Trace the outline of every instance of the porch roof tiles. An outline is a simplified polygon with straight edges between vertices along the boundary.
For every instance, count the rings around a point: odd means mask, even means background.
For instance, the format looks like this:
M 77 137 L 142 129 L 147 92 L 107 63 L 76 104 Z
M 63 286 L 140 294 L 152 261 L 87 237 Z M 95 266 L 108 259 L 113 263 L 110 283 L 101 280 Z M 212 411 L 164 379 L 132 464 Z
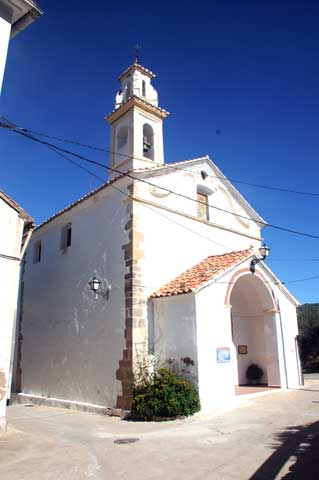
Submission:
M 197 291 L 215 277 L 249 257 L 253 254 L 253 249 L 251 248 L 246 250 L 233 252 L 220 255 L 210 256 L 201 261 L 201 262 L 190 268 L 169 282 L 151 295 L 150 298 L 157 298 L 178 295 Z

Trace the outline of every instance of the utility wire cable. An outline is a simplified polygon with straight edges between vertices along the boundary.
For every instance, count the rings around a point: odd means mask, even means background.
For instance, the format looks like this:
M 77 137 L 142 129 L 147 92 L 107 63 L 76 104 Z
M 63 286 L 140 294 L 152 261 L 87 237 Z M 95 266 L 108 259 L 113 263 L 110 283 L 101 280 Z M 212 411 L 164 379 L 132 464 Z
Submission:
M 78 142 L 76 141 L 50 135 L 40 132 L 28 129 L 14 125 L 14 126 L 22 131 L 30 133 L 36 135 L 49 139 L 71 144 L 82 147 L 123 157 L 127 157 L 127 155 L 112 151 L 108 149 Z M 226 178 L 230 182 L 263 189 L 295 194 L 299 195 L 315 197 L 319 197 L 319 192 L 311 192 L 303 191 L 281 187 L 276 187 L 257 183 L 253 183 L 235 179 L 230 178 Z M 178 170 L 195 174 L 195 171 L 184 168 L 179 167 L 175 165 L 167 163 L 164 167 L 171 169 Z M 217 178 L 215 179 L 225 180 L 225 177 L 220 176 L 216 175 L 208 174 L 208 177 Z M 130 158 L 145 161 L 145 158 L 141 158 L 134 156 L 130 156 Z M 152 165 L 162 166 L 162 164 L 149 160 Z M 5 118 L 4 120 L 8 122 Z
M 69 158 L 53 148 L 49 147 L 52 150 L 57 154 L 82 170 L 98 179 L 104 183 L 104 179 L 84 167 L 73 160 Z M 276 285 L 280 285 L 280 284 L 284 285 L 294 283 L 314 280 L 319 279 L 319 275 L 307 277 L 286 281 L 268 281 L 265 283 L 272 283 Z M 117 191 L 130 198 L 134 199 L 134 197 L 118 188 L 113 185 L 109 185 Z M 141 288 L 150 289 L 157 288 L 156 286 L 134 285 L 133 286 Z M 225 282 L 216 280 L 214 283 L 233 284 L 235 282 Z M 180 226 L 184 226 L 174 221 L 173 222 Z M 156 213 L 158 213 L 156 210 L 150 209 Z M 190 230 L 196 234 L 197 232 Z M 319 260 L 319 259 L 311 259 L 314 260 Z M 211 240 L 208 237 L 207 240 Z M 144 206 L 148 207 L 147 205 Z M 164 217 L 167 218 L 169 217 Z M 215 243 L 217 242 L 212 242 Z M 276 259 L 279 260 L 281 259 Z
M 315 280 L 319 279 L 319 275 L 308 277 L 307 277 L 296 279 L 285 281 L 279 281 L 271 280 L 264 282 L 266 283 L 270 283 L 276 285 L 285 285 L 293 283 Z M 146 285 L 142 285 L 134 284 L 133 286 L 138 288 L 153 289 L 159 289 L 160 287 L 153 285 L 154 286 Z M 223 281 L 219 280 L 214 281 L 214 279 L 212 279 L 212 283 L 226 284 L 230 285 L 234 285 L 236 282 Z M 168 283 L 170 282 L 165 282 Z
M 319 258 L 269 258 L 268 261 L 281 262 L 318 262 L 319 260 Z
M 203 239 L 208 241 L 216 245 L 224 247 L 227 250 L 232 251 L 232 249 L 224 244 L 217 242 L 210 238 L 205 236 L 194 230 L 178 222 L 167 216 L 155 209 L 144 203 L 143 204 L 145 208 L 147 208 L 156 214 L 162 217 L 171 222 Z M 99 180 L 103 183 L 105 183 L 104 179 L 98 175 L 84 167 L 52 147 L 48 147 L 58 155 L 87 173 L 92 176 Z M 116 187 L 112 184 L 108 185 L 115 190 L 119 192 L 125 196 L 132 199 L 132 200 L 136 200 L 136 198 L 128 193 Z
M 64 153 L 74 156 L 89 163 L 122 175 L 124 174 L 128 177 L 132 179 L 149 185 L 194 202 L 200 204 L 207 206 L 219 211 L 263 225 L 267 226 L 274 229 L 279 230 L 298 235 L 316 239 L 319 239 L 319 235 L 311 234 L 288 228 L 283 227 L 273 224 L 268 223 L 266 224 L 262 221 L 240 214 L 215 206 L 187 196 L 164 187 L 134 176 L 127 172 L 122 171 L 93 160 L 92 160 L 77 153 L 60 147 L 49 142 L 42 140 L 19 129 L 4 124 L 0 121 L 0 126 L 36 142 L 53 148 Z
M 104 179 L 89 170 L 68 157 L 57 150 L 53 147 L 48 147 L 58 155 L 65 159 L 75 166 L 76 166 L 99 180 L 104 183 Z M 279 281 L 268 281 L 265 283 L 272 283 L 276 285 L 282 284 L 283 285 L 300 282 L 308 281 L 312 280 L 319 279 L 319 276 L 312 276 L 283 282 Z M 128 197 L 134 199 L 134 197 L 126 192 L 125 192 L 118 188 L 113 185 L 109 185 L 114 189 L 119 192 Z M 157 288 L 156 286 L 132 285 L 141 288 L 150 289 Z M 214 283 L 233 284 L 235 282 L 225 282 L 216 280 Z M 176 225 L 183 226 L 182 225 L 172 220 Z M 150 209 L 156 213 L 158 213 L 156 210 Z M 190 230 L 196 234 L 198 233 L 192 230 Z M 205 237 L 208 241 L 210 239 Z M 216 242 L 211 241 L 215 244 Z M 144 206 L 150 208 L 146 205 Z M 164 217 L 167 218 L 169 217 Z
M 147 205 L 143 205 L 155 213 L 171 221 L 181 227 L 186 229 L 191 232 L 215 244 L 222 246 L 231 251 L 232 249 L 211 239 L 200 234 L 194 230 L 187 227 L 173 220 Z M 52 147 L 48 147 L 58 155 L 70 162 L 72 164 L 99 180 L 103 183 L 105 183 L 104 179 L 98 175 L 84 167 Z M 267 261 L 300 261 L 304 262 L 311 261 L 319 261 L 319 258 L 306 258 L 302 259 L 294 258 L 282 258 L 284 259 L 276 258 L 268 258 Z M 134 200 L 135 198 L 131 195 L 114 186 L 115 185 L 110 185 L 110 187 L 121 193 L 126 196 Z M 319 277 L 314 276 L 302 279 L 290 281 L 295 282 L 310 280 L 315 279 Z M 287 282 L 280 282 L 283 284 L 291 282 L 289 281 Z M 152 286 L 148 288 L 153 288 Z

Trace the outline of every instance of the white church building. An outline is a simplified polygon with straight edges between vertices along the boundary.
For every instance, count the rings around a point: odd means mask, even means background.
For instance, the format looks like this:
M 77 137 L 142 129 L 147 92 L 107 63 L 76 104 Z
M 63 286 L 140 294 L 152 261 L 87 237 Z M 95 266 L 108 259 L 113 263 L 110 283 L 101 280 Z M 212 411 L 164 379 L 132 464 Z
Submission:
M 256 363 L 265 371 L 261 382 L 272 387 L 297 388 L 302 382 L 298 352 L 296 308 L 298 302 L 263 261 L 262 230 L 267 224 L 223 174 L 208 156 L 175 163 L 164 163 L 162 124 L 169 112 L 159 107 L 157 93 L 151 82 L 155 75 L 136 61 L 119 77 L 120 89 L 116 96 L 115 109 L 106 118 L 111 130 L 110 180 L 54 215 L 36 228 L 27 252 L 23 283 L 23 298 L 20 329 L 22 341 L 16 369 L 20 373 L 19 390 L 21 399 L 62 402 L 67 405 L 74 404 L 129 409 L 132 401 L 131 379 L 134 362 L 144 351 L 160 359 L 189 359 L 190 376 L 198 387 L 203 411 L 207 411 L 235 396 L 235 385 L 246 385 L 245 371 L 250 364 Z

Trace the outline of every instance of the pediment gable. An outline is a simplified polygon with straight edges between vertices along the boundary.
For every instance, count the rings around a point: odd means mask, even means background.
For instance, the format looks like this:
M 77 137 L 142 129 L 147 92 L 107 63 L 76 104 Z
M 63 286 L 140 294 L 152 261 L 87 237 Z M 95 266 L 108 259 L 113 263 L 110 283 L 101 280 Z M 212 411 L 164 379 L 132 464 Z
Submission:
M 267 222 L 262 218 L 237 189 L 208 156 L 205 156 L 189 160 L 162 165 L 151 169 L 136 171 L 134 173 L 151 183 L 153 178 L 155 183 L 156 178 L 165 176 L 169 177 L 173 174 L 180 173 L 186 176 L 188 175 L 193 177 L 197 173 L 200 180 L 199 186 L 208 192 L 215 193 L 211 198 L 211 204 L 215 210 L 228 215 L 232 215 L 236 220 L 244 229 L 248 229 L 252 219 L 259 229 L 267 225 Z M 201 172 L 205 172 L 208 175 L 205 181 L 200 179 Z M 161 180 L 161 184 L 164 188 L 163 197 L 165 194 L 165 188 L 170 189 L 170 181 L 166 187 Z M 160 190 L 157 197 L 161 197 Z M 179 189 L 174 187 L 176 193 Z M 175 181 L 173 185 L 178 185 Z

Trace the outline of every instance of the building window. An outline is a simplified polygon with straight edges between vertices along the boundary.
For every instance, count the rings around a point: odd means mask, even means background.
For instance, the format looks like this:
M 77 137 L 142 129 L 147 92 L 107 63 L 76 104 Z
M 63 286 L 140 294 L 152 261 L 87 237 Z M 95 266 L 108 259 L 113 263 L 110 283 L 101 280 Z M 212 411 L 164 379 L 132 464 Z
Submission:
M 209 220 L 209 211 L 208 196 L 199 192 L 197 192 L 197 214 L 198 218 L 205 220 Z
M 71 223 L 69 223 L 63 227 L 61 231 L 61 242 L 60 246 L 61 250 L 65 250 L 71 246 L 72 238 L 72 227 Z
M 146 84 L 145 80 L 142 80 L 142 96 L 145 97 L 146 95 Z
M 34 244 L 34 252 L 33 263 L 39 263 L 41 261 L 42 245 L 41 241 L 39 241 Z

